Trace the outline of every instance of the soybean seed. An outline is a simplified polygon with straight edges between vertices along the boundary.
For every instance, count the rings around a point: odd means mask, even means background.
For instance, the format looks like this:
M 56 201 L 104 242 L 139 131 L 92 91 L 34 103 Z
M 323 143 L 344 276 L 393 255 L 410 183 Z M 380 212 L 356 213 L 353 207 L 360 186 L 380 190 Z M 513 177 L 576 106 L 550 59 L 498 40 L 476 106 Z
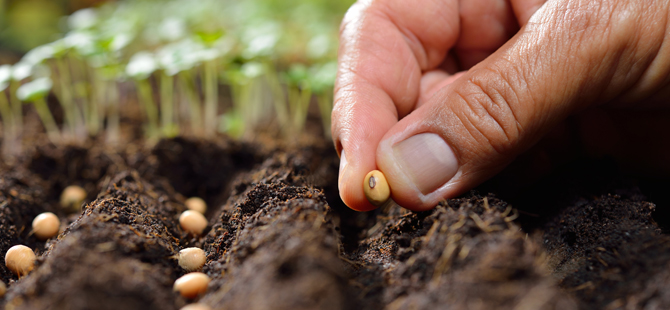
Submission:
M 85 190 L 81 186 L 72 185 L 65 188 L 62 193 L 60 199 L 60 204 L 63 209 L 73 212 L 78 211 L 86 198 L 87 194 Z
M 187 271 L 194 271 L 198 270 L 203 267 L 206 262 L 206 257 L 205 253 L 202 249 L 195 247 L 192 247 L 183 249 L 179 252 L 178 258 L 178 262 L 181 267 Z
M 377 170 L 373 170 L 365 176 L 363 184 L 364 190 L 366 197 L 370 203 L 376 206 L 380 206 L 388 200 L 390 196 L 390 189 L 386 179 L 384 175 L 381 171 Z
M 0 281 L 0 297 L 4 296 L 6 292 L 7 287 L 5 283 L 3 282 L 5 281 Z
M 28 274 L 34 267 L 36 257 L 32 249 L 26 246 L 22 245 L 15 245 L 8 250 L 5 257 L 5 263 L 7 268 L 20 277 Z
M 55 236 L 58 234 L 60 226 L 60 221 L 58 217 L 53 213 L 49 212 L 45 212 L 40 214 L 33 220 L 32 225 L 33 232 L 36 237 L 41 240 L 45 240 Z
M 183 230 L 196 235 L 200 235 L 207 226 L 207 221 L 203 214 L 196 211 L 188 210 L 182 213 L 179 218 L 179 222 Z
M 179 310 L 212 310 L 210 309 L 212 308 L 207 305 L 200 303 L 195 303 L 184 306 Z
M 178 291 L 183 297 L 190 299 L 194 298 L 203 293 L 206 292 L 210 279 L 206 274 L 199 272 L 191 272 L 181 277 L 175 281 L 173 288 L 174 291 Z
M 199 212 L 203 214 L 206 212 L 207 208 L 206 202 L 202 199 L 198 197 L 192 197 L 188 199 L 185 202 L 186 207 L 190 210 L 193 210 Z

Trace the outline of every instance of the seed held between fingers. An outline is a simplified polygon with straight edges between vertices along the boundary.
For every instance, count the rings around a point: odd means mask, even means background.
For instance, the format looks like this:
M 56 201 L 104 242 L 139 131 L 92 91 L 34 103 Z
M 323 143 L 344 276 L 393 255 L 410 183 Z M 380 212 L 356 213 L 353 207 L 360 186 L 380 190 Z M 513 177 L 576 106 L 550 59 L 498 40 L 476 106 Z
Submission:
M 208 222 L 204 215 L 196 211 L 191 210 L 187 210 L 182 213 L 179 218 L 179 222 L 182 228 L 183 229 L 188 232 L 197 235 L 201 235 L 203 231 L 207 226 Z
M 373 170 L 366 175 L 364 179 L 363 186 L 366 197 L 370 203 L 376 206 L 380 206 L 388 200 L 390 196 L 390 189 L 388 185 L 387 181 L 384 175 L 381 171 L 377 170 Z
M 28 274 L 34 267 L 36 257 L 32 249 L 26 246 L 22 245 L 15 245 L 8 250 L 5 256 L 5 263 L 7 268 L 20 277 Z
M 183 249 L 179 252 L 178 258 L 178 262 L 181 267 L 187 271 L 194 271 L 198 270 L 203 267 L 206 262 L 206 257 L 205 253 L 202 249 L 195 247 L 192 247 Z
M 33 232 L 36 237 L 40 240 L 45 240 L 55 236 L 58 234 L 60 226 L 60 221 L 58 217 L 53 213 L 49 212 L 45 212 L 40 214 L 33 220 L 32 225 Z
M 198 197 L 192 197 L 188 199 L 185 202 L 186 207 L 190 210 L 197 211 L 203 214 L 205 213 L 207 209 L 207 205 L 205 201 L 202 199 Z
M 191 272 L 181 277 L 175 281 L 173 288 L 174 291 L 178 291 L 183 297 L 190 299 L 194 298 L 203 293 L 206 292 L 210 279 L 206 274 L 199 272 Z

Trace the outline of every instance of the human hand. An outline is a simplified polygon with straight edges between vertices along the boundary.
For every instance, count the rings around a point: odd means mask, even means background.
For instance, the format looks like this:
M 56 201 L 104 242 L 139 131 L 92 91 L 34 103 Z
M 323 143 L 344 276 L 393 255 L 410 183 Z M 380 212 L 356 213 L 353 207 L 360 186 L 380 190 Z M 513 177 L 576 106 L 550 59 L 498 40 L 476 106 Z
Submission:
M 418 211 L 433 208 L 441 199 L 453 197 L 470 189 L 498 173 L 522 153 L 529 151 L 538 159 L 526 164 L 544 169 L 561 160 L 561 153 L 534 146 L 551 132 L 550 139 L 566 147 L 580 145 L 590 154 L 607 154 L 638 167 L 663 172 L 670 170 L 670 134 L 670 114 L 666 111 L 670 106 L 670 3 L 663 0 L 559 0 L 555 1 L 531 0 L 437 0 L 427 1 L 380 0 L 358 2 L 347 12 L 341 28 L 338 77 L 336 82 L 332 134 L 341 159 L 339 186 L 341 198 L 351 208 L 362 211 L 374 209 L 363 193 L 362 180 L 369 171 L 379 169 L 385 174 L 391 188 L 392 198 L 401 206 Z M 573 116 L 569 126 L 564 121 Z

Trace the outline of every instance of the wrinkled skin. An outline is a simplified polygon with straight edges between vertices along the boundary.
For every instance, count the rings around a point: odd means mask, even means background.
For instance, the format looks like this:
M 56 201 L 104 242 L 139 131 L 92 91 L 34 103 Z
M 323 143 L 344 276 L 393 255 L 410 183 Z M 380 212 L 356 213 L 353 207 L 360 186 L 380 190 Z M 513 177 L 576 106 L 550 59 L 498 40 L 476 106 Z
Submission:
M 340 195 L 348 206 L 357 210 L 370 210 L 374 208 L 363 195 L 362 180 L 367 172 L 378 168 L 387 176 L 394 201 L 408 209 L 425 210 L 433 208 L 441 199 L 457 196 L 497 174 L 521 156 L 524 160 L 514 163 L 520 174 L 530 177 L 544 173 L 577 152 L 597 156 L 610 155 L 625 167 L 643 173 L 667 174 L 670 170 L 670 113 L 670 2 L 665 0 L 508 0 L 427 0 L 415 2 L 400 0 L 358 1 L 347 13 L 341 26 L 338 77 L 336 82 L 332 132 L 337 150 L 343 158 L 339 181 Z M 394 151 L 397 144 L 420 133 L 430 133 L 444 141 L 453 154 L 453 169 L 447 179 L 430 172 L 413 176 Z

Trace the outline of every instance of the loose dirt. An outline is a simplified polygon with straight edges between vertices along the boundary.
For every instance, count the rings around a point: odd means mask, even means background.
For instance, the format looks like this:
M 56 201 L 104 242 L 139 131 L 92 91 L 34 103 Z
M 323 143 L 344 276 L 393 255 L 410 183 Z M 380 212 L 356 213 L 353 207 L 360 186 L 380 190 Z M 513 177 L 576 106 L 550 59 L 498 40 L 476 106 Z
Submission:
M 393 205 L 366 214 L 350 211 L 337 196 L 338 159 L 330 143 L 320 138 L 302 138 L 290 144 L 263 139 L 243 143 L 220 137 L 213 141 L 185 138 L 165 139 L 150 147 L 131 143 L 122 152 L 93 146 L 41 147 L 27 149 L 17 162 L 0 165 L 0 255 L 15 244 L 25 244 L 39 255 L 35 271 L 20 279 L 0 265 L 0 275 L 10 288 L 1 301 L 4 309 L 177 309 L 195 300 L 218 309 L 670 309 L 670 238 L 656 222 L 657 207 L 636 184 L 607 176 L 607 181 L 576 181 L 594 171 L 585 170 L 548 178 L 554 181 L 530 189 L 532 194 L 503 198 L 492 193 L 474 191 L 456 199 L 444 200 L 432 211 L 414 213 Z M 172 290 L 173 281 L 184 274 L 175 256 L 181 249 L 194 246 L 204 249 L 208 258 L 203 270 L 212 280 L 205 295 L 188 301 Z M 177 222 L 186 198 L 199 195 L 208 203 L 208 226 L 201 237 L 185 233 Z M 61 235 L 44 243 L 30 233 L 32 219 L 45 210 L 56 213 L 62 220 Z M 67 213 L 58 206 L 60 191 L 70 184 L 84 187 L 89 195 L 80 212 Z

